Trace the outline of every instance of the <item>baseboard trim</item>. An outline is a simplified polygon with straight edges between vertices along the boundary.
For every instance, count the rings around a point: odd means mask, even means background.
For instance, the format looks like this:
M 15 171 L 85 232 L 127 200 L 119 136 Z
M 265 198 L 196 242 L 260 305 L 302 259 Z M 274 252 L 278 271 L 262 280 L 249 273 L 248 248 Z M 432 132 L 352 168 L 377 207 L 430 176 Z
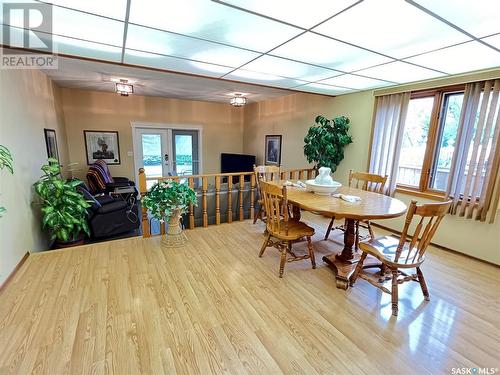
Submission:
M 25 254 L 17 264 L 5 280 L 0 286 L 0 294 L 2 294 L 5 289 L 10 282 L 14 277 L 15 275 L 25 262 L 28 258 L 30 256 L 30 252 L 28 250 Z
M 442 250 L 450 252 L 481 262 L 495 267 L 500 268 L 500 265 L 493 263 L 483 259 L 478 258 L 468 254 L 449 248 L 439 245 L 435 243 L 431 242 L 430 245 L 431 245 Z M 385 226 L 378 224 L 379 223 L 370 222 L 371 225 L 377 227 L 395 234 L 399 236 L 401 235 L 401 232 Z

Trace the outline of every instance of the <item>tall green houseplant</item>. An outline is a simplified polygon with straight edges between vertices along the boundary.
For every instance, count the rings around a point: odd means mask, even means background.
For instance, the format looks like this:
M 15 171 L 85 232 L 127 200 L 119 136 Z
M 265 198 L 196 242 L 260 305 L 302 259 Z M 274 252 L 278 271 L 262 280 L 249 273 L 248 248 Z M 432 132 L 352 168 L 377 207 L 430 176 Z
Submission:
M 13 166 L 13 160 L 12 156 L 10 152 L 5 146 L 1 145 L 0 146 L 0 170 L 6 169 L 12 174 L 14 173 Z M 5 213 L 6 209 L 2 206 L 0 206 L 0 217 Z
M 42 166 L 41 170 L 45 173 L 34 185 L 36 192 L 41 199 L 41 208 L 43 219 L 42 221 L 43 227 L 49 231 L 51 240 L 55 240 L 60 244 L 72 242 L 77 242 L 81 237 L 82 232 L 90 236 L 90 232 L 87 220 L 87 209 L 90 205 L 76 188 L 83 182 L 78 180 L 66 180 L 61 177 L 61 168 L 57 159 L 49 158 L 47 164 Z
M 317 116 L 315 120 L 316 124 L 310 127 L 307 134 L 304 139 L 304 154 L 309 163 L 316 163 L 315 168 L 324 167 L 331 168 L 332 173 L 336 171 L 337 167 L 344 158 L 344 147 L 352 142 L 352 138 L 348 133 L 350 120 L 344 116 L 334 118 L 330 120 L 322 116 Z

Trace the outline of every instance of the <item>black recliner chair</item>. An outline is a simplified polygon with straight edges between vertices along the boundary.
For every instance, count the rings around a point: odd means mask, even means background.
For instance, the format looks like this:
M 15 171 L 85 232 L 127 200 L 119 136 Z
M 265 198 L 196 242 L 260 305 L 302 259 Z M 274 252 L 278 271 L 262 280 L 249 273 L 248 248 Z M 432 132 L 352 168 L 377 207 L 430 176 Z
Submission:
M 77 189 L 82 193 L 91 206 L 88 209 L 88 222 L 91 232 L 91 239 L 104 239 L 135 230 L 140 227 L 140 223 L 137 204 L 128 202 L 119 197 L 113 197 L 109 195 L 93 196 L 89 191 L 85 184 L 82 183 Z
M 112 177 L 107 163 L 104 160 L 100 159 L 94 162 L 89 168 L 86 176 L 89 186 L 89 190 L 92 194 L 107 193 L 119 193 L 125 189 L 127 196 L 132 196 L 135 200 L 138 196 L 138 192 L 134 182 L 125 177 Z

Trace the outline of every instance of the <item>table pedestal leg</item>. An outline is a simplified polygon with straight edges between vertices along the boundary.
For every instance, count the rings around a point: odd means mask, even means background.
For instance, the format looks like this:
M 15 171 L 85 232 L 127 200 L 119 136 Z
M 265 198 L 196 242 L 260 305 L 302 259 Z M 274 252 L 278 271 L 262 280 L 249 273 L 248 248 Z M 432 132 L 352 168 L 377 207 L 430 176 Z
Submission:
M 355 220 L 351 219 L 346 219 L 344 237 L 344 247 L 342 251 L 323 257 L 323 261 L 330 265 L 336 272 L 336 287 L 345 290 L 348 288 L 349 280 L 355 269 L 356 264 L 359 260 L 360 256 L 354 253 L 355 233 Z

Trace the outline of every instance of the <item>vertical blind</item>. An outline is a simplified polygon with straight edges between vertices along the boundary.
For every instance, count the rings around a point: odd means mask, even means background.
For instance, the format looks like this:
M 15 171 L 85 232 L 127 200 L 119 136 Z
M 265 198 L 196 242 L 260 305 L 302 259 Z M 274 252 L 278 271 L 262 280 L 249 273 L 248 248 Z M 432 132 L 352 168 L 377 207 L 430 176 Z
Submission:
M 499 197 L 499 175 L 500 153 L 499 144 L 500 122 L 500 107 L 499 103 L 500 85 L 500 79 L 471 83 L 466 85 L 455 148 L 451 164 L 451 170 L 448 182 L 447 195 L 453 199 L 453 203 L 450 213 L 476 220 L 494 222 L 497 212 Z
M 375 117 L 374 122 L 369 172 L 388 177 L 384 193 L 389 195 L 393 195 L 396 187 L 396 182 L 398 170 L 399 157 L 407 111 L 411 93 L 407 93 L 388 95 L 375 98 Z

